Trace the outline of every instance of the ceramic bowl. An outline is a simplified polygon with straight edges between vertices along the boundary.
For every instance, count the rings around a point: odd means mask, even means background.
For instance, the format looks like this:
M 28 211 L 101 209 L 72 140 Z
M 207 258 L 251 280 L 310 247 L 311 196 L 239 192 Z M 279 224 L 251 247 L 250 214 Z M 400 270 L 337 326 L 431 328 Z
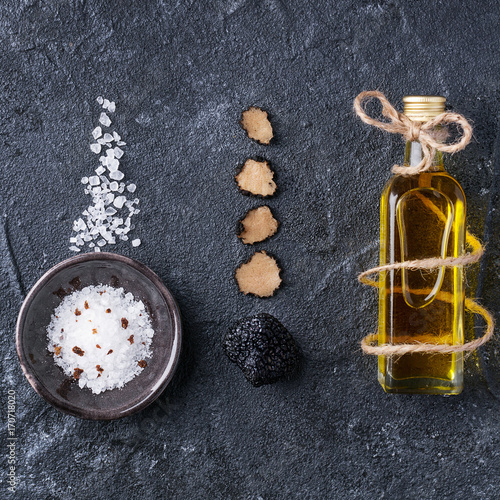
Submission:
M 179 310 L 174 298 L 155 273 L 139 262 L 117 254 L 100 252 L 81 254 L 61 262 L 44 274 L 31 290 L 24 301 L 19 314 L 16 329 L 16 347 L 24 374 L 37 393 L 59 410 L 81 418 L 99 420 L 111 420 L 127 416 L 139 411 L 154 401 L 166 387 L 174 374 L 180 355 L 182 331 Z M 86 286 L 99 284 L 120 287 L 133 294 L 136 300 L 141 300 L 150 314 L 154 335 L 152 341 L 152 354 L 145 369 L 122 388 L 110 390 L 95 395 L 89 388 L 80 388 L 77 382 L 63 373 L 62 369 L 54 363 L 53 354 L 49 352 L 46 329 L 50 322 L 52 313 L 65 295 Z

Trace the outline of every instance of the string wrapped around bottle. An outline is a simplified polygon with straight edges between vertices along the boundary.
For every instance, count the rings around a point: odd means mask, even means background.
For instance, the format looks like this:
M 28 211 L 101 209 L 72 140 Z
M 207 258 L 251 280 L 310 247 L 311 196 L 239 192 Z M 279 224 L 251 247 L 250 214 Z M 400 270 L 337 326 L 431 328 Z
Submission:
M 425 172 L 432 168 L 435 151 L 454 153 L 463 149 L 469 144 L 472 136 L 472 128 L 466 118 L 457 113 L 445 112 L 423 123 L 412 120 L 395 109 L 380 91 L 366 91 L 359 93 L 354 102 L 354 110 L 363 122 L 391 133 L 401 134 L 407 141 L 418 141 L 422 149 L 422 159 L 415 167 L 394 165 L 392 171 L 395 175 L 412 176 Z M 465 298 L 465 308 L 471 312 L 482 316 L 486 323 L 484 335 L 472 341 L 459 345 L 424 343 L 378 344 L 378 333 L 368 334 L 361 342 L 362 351 L 371 355 L 398 356 L 411 353 L 440 353 L 445 354 L 461 352 L 471 352 L 490 340 L 493 335 L 495 323 L 492 314 L 477 302 L 469 298 Z M 467 231 L 466 236 L 466 244 L 472 251 L 458 257 L 432 258 L 405 261 L 375 267 L 359 274 L 358 279 L 361 283 L 378 288 L 378 281 L 371 276 L 385 272 L 399 269 L 420 270 L 431 270 L 444 267 L 449 268 L 468 265 L 478 262 L 484 254 L 484 248 L 477 238 Z M 382 114 L 389 120 L 385 122 L 371 117 L 365 112 L 364 104 L 373 98 L 378 99 L 382 106 Z M 448 144 L 444 142 L 446 134 L 441 127 L 452 123 L 460 127 L 462 132 L 457 141 Z

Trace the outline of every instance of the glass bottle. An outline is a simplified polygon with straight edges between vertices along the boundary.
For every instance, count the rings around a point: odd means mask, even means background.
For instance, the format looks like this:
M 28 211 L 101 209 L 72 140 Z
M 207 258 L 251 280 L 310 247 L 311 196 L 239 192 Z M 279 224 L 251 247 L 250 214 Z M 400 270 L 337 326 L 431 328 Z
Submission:
M 388 181 L 381 198 L 380 265 L 418 259 L 463 256 L 465 244 L 465 221 L 466 203 L 463 191 L 459 183 L 444 170 L 441 152 L 435 152 L 432 170 L 412 176 L 394 176 Z M 429 343 L 464 344 L 464 291 L 462 266 L 430 270 L 410 270 L 398 269 L 380 273 L 379 284 L 379 343 Z M 387 393 L 459 394 L 463 386 L 463 353 L 441 354 L 412 353 L 399 356 L 379 356 L 379 382 Z M 437 96 L 408 96 L 403 99 L 405 115 L 412 120 L 424 122 L 444 111 L 445 98 Z M 404 165 L 415 166 L 422 160 L 422 150 L 419 142 L 406 142 Z

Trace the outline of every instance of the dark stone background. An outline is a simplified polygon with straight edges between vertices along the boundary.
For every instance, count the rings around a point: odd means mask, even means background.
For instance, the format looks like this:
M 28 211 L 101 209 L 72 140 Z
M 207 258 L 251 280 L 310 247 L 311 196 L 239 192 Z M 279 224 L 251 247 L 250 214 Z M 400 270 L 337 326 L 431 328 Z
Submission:
M 71 1 L 49 2 L 11 0 L 0 3 L 0 90 L 1 296 L 2 415 L 6 413 L 7 390 L 17 390 L 17 499 L 113 498 L 248 499 L 497 498 L 500 485 L 500 361 L 497 340 L 467 360 L 464 393 L 452 398 L 385 395 L 376 380 L 376 360 L 360 354 L 359 339 L 376 326 L 376 293 L 356 283 L 356 273 L 377 263 L 379 197 L 393 163 L 402 160 L 402 141 L 363 124 L 352 113 L 352 101 L 359 91 L 378 88 L 397 104 L 406 93 L 444 94 L 451 107 L 475 122 L 475 137 L 466 151 L 446 160 L 449 171 L 461 182 L 467 195 L 469 227 L 489 244 L 480 270 L 469 272 L 469 282 L 490 309 L 499 314 L 500 172 L 499 119 L 499 3 L 493 0 L 425 1 L 229 0 L 219 1 Z M 96 168 L 96 158 L 89 149 L 90 133 L 98 119 L 97 94 L 116 100 L 115 125 L 128 144 L 123 168 L 128 179 L 137 183 L 141 207 L 134 234 L 143 239 L 140 248 L 120 243 L 114 250 L 142 261 L 158 273 L 180 302 L 185 326 L 185 356 L 175 380 L 155 405 L 132 417 L 112 422 L 84 421 L 59 413 L 38 397 L 22 375 L 15 352 L 14 325 L 24 294 L 48 268 L 72 254 L 68 249 L 72 221 L 88 204 L 79 179 Z M 240 295 L 232 277 L 235 267 L 252 253 L 235 236 L 236 220 L 259 201 L 240 195 L 232 179 L 237 165 L 255 154 L 269 159 L 275 166 L 280 193 L 268 202 L 283 224 L 278 236 L 258 246 L 278 255 L 284 271 L 284 287 L 266 301 Z M 293 381 L 254 389 L 221 352 L 221 339 L 234 319 L 257 312 L 272 312 L 294 334 L 304 354 L 303 370 Z M 251 142 L 237 124 L 242 109 L 255 104 L 268 110 L 277 136 L 269 148 Z M 9 498 L 5 477 L 7 448 L 2 448 L 2 498 Z

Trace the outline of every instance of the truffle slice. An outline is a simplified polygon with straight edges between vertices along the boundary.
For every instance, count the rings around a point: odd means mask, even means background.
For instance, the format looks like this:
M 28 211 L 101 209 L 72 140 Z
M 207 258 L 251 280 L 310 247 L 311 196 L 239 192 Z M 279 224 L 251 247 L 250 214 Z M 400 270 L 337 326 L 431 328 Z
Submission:
M 277 319 L 269 314 L 263 313 L 239 321 L 228 331 L 223 343 L 223 348 L 228 358 L 240 368 L 247 379 L 256 387 L 266 384 L 270 384 L 289 377 L 297 369 L 300 359 L 299 350 L 293 337 Z
M 241 239 L 244 244 L 252 244 L 263 241 L 275 234 L 279 226 L 279 222 L 274 217 L 269 206 L 260 206 L 260 207 L 249 210 L 243 220 L 240 221 L 241 227 L 238 237 Z
M 273 181 L 274 173 L 267 161 L 257 161 L 252 159 L 248 159 L 241 168 L 239 172 L 235 177 L 237 183 L 240 190 L 245 194 L 249 194 L 262 197 L 270 197 L 275 193 L 277 186 L 275 182 Z
M 275 259 L 264 251 L 260 251 L 253 254 L 249 261 L 240 265 L 235 272 L 235 278 L 238 284 L 240 291 L 246 295 L 250 293 L 259 297 L 271 297 L 279 287 L 282 281 L 280 277 L 280 269 Z
M 268 118 L 268 113 L 265 111 L 257 107 L 249 107 L 247 110 L 242 112 L 242 116 L 240 122 L 240 124 L 247 134 L 249 138 L 254 140 L 264 145 L 268 145 L 273 137 L 273 132 L 271 124 Z

